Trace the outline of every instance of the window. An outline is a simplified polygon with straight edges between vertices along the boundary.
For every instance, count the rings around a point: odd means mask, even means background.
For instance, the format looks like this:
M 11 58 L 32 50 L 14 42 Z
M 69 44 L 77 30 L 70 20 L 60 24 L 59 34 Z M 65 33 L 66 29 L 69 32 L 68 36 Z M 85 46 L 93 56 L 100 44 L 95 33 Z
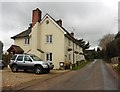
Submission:
M 25 56 L 24 61 L 32 61 L 29 56 Z
M 23 56 L 18 56 L 17 61 L 23 61 Z
M 46 60 L 48 61 L 52 61 L 52 53 L 46 53 Z
M 29 37 L 26 37 L 25 40 L 25 44 L 29 44 L 30 42 L 30 41 Z
M 36 61 L 42 61 L 40 58 L 34 55 L 30 55 L 33 60 Z
M 52 35 L 46 35 L 46 43 L 52 43 Z
M 11 60 L 15 60 L 17 56 L 18 55 L 13 55 L 11 59 Z

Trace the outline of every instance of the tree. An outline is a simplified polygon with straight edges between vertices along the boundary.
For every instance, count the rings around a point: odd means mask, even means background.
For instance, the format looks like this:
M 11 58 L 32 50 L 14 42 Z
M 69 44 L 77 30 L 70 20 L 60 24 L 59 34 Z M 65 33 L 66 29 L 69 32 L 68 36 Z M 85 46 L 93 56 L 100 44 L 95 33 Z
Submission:
M 97 52 L 101 51 L 99 47 L 97 47 Z
M 106 54 L 108 58 L 112 58 L 116 56 L 117 55 L 116 50 L 115 44 L 115 40 L 111 41 L 113 42 L 108 43 L 106 50 Z
M 89 41 L 85 44 L 84 49 L 84 50 L 87 49 L 89 49 L 90 45 Z
M 102 39 L 100 39 L 99 46 L 103 49 L 101 50 L 106 50 L 107 44 L 113 41 L 115 36 L 115 34 L 106 34 L 105 37 L 104 35 Z
M 6 67 L 8 64 L 8 55 L 6 51 L 2 56 L 2 60 L 3 60 Z
M 115 37 L 115 34 L 106 34 L 105 36 L 104 35 L 102 39 L 100 39 L 99 46 L 102 48 L 102 53 L 103 54 L 102 56 L 105 60 L 108 60 L 110 55 L 112 54 L 109 55 L 109 53 L 110 51 L 109 50 L 110 50 L 110 47 L 113 47 L 112 45 L 109 44 L 115 39 L 114 37 Z M 110 46 L 109 45 L 110 45 Z M 113 49 L 112 50 L 113 50 Z
M 90 44 L 88 40 L 87 44 L 83 39 L 81 39 L 77 41 L 79 42 L 79 43 L 82 48 L 83 48 L 83 52 L 90 47 Z

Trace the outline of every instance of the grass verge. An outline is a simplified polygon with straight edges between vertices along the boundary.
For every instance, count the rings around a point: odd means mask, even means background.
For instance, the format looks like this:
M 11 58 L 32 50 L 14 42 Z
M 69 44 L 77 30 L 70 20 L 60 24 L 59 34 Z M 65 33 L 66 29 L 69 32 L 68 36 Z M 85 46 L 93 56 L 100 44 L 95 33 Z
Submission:
M 87 61 L 85 62 L 84 62 L 78 66 L 73 67 L 72 70 L 76 70 L 80 69 L 92 61 Z
M 120 74 L 120 66 L 115 66 L 117 67 L 112 67 L 114 68 L 116 72 Z

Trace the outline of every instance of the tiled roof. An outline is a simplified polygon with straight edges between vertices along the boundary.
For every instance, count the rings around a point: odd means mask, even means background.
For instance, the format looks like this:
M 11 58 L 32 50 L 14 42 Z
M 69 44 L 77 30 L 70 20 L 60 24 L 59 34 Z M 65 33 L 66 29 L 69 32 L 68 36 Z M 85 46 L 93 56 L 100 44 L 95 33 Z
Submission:
M 24 51 L 21 47 L 16 45 L 13 45 L 6 51 L 10 52 L 15 51 L 16 54 L 22 54 Z
M 63 27 L 62 26 L 62 25 L 57 24 L 56 20 L 53 18 L 47 13 L 46 14 L 42 19 L 42 21 L 47 14 L 58 26 L 64 30 L 64 32 L 66 32 L 65 36 L 66 36 L 70 39 L 76 43 L 77 43 L 77 41 L 67 30 Z M 14 39 L 17 38 L 25 37 L 29 36 L 29 35 L 31 32 L 32 27 L 29 27 L 28 29 L 10 38 Z
M 30 36 L 28 35 L 31 33 L 31 29 L 33 28 L 29 27 L 28 29 L 10 38 L 12 39 L 24 37 Z

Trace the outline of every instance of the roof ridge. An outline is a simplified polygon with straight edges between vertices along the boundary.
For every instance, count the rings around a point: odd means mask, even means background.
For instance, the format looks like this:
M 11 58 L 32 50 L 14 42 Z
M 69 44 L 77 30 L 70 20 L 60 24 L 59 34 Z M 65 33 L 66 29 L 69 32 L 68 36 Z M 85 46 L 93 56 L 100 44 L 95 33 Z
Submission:
M 10 38 L 12 39 L 20 37 L 28 36 L 31 32 L 31 28 L 33 27 L 29 27 L 24 31 L 23 31 L 12 37 Z

